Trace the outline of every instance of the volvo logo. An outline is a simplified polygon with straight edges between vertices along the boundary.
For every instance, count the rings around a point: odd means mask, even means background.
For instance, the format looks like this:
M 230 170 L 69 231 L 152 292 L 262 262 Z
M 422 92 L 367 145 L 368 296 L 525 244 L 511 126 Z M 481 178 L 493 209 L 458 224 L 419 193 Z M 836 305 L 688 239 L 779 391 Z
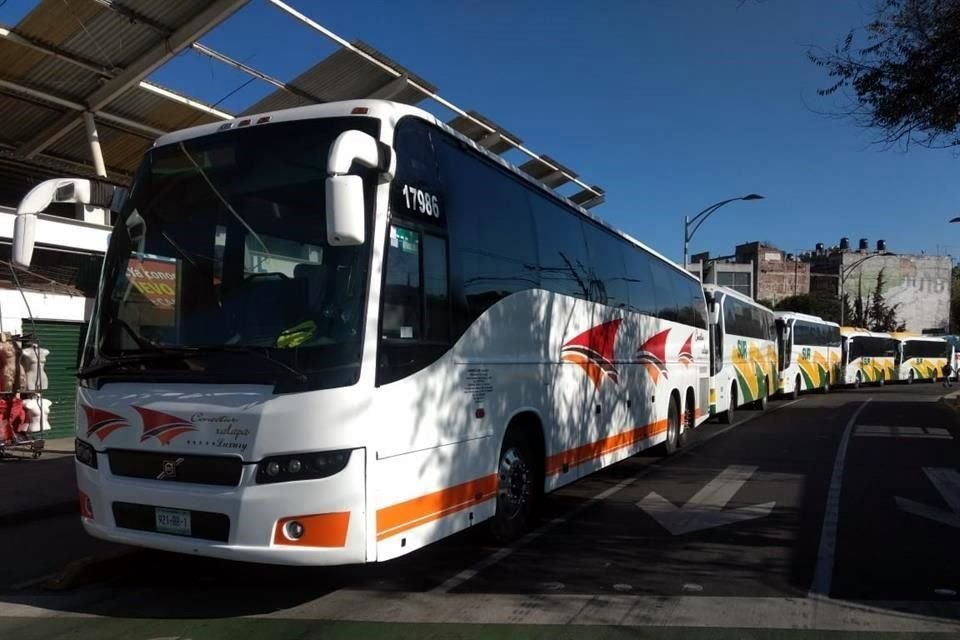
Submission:
M 177 469 L 184 461 L 184 457 L 180 457 L 173 460 L 162 460 L 162 472 L 155 478 L 159 480 L 172 479 L 176 479 Z

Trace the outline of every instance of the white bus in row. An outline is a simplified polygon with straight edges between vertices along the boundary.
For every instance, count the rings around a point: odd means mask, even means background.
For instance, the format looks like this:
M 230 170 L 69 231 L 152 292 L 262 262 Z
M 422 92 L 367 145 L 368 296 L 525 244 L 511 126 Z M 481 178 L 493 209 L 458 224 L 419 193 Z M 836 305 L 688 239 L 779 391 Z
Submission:
M 899 358 L 900 342 L 889 334 L 870 331 L 854 327 L 841 327 L 842 341 L 843 383 L 857 388 L 864 384 L 874 384 L 882 386 L 887 382 L 899 379 L 897 371 Z
M 750 403 L 761 409 L 766 409 L 768 400 L 778 390 L 778 364 L 776 348 L 775 320 L 773 312 L 744 295 L 729 288 L 712 285 L 703 285 L 711 318 L 711 364 L 710 413 L 728 424 L 732 423 L 736 408 Z
M 926 380 L 932 382 L 944 376 L 944 368 L 948 362 L 954 362 L 954 354 L 952 345 L 942 337 L 936 336 L 928 336 L 904 332 L 896 332 L 889 334 L 899 342 L 898 362 L 896 379 L 911 384 L 916 381 Z
M 392 559 L 485 520 L 500 540 L 515 538 L 531 520 L 541 495 L 656 444 L 672 452 L 707 415 L 710 362 L 707 310 L 700 283 L 684 270 L 541 186 L 420 109 L 388 102 L 367 100 L 311 106 L 203 125 L 161 137 L 147 154 L 114 226 L 79 369 L 76 456 L 83 526 L 96 537 L 137 546 L 247 561 L 327 565 Z M 776 383 L 773 317 L 739 295 L 714 293 L 722 312 L 718 348 L 736 373 L 721 384 L 718 408 L 730 412 L 742 402 L 764 402 Z M 15 227 L 14 260 L 29 265 L 37 213 L 52 201 L 92 201 L 87 180 L 57 180 L 37 186 L 21 204 Z M 162 264 L 170 296 L 147 295 L 135 273 Z
M 780 393 L 796 398 L 801 392 L 817 390 L 828 392 L 831 386 L 839 383 L 841 367 L 841 334 L 839 325 L 816 316 L 792 312 L 776 312 L 777 348 L 780 372 Z

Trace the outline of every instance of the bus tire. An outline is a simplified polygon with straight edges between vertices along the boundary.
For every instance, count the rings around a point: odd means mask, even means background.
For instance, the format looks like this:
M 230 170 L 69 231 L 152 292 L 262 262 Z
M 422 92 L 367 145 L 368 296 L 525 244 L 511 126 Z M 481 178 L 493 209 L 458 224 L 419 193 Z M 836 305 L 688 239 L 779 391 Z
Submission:
M 877 382 L 878 386 L 883 387 L 885 384 L 885 372 L 881 371 Z
M 801 377 L 798 375 L 795 380 L 794 388 L 791 394 L 791 399 L 796 400 L 799 398 L 801 386 Z
M 821 392 L 824 394 L 828 394 L 830 391 L 830 384 L 828 380 L 821 388 Z
M 862 379 L 861 372 L 857 371 L 854 383 L 853 384 L 853 388 L 855 389 L 859 389 L 862 383 Z
M 735 383 L 731 385 L 730 397 L 728 410 L 720 414 L 720 421 L 724 424 L 733 424 L 735 416 L 735 410 L 737 406 L 737 400 L 736 385 Z
M 679 400 L 676 393 L 671 394 L 668 408 L 667 425 L 667 435 L 666 440 L 663 445 L 663 451 L 668 456 L 674 454 L 681 446 L 681 433 L 683 430 L 683 422 L 680 411 Z
M 907 383 L 908 385 L 912 385 L 914 383 L 914 379 L 915 375 L 913 369 L 911 369 L 908 374 Z
M 496 511 L 490 523 L 490 531 L 496 542 L 505 543 L 513 540 L 521 535 L 534 518 L 540 492 L 537 485 L 538 467 L 533 455 L 534 448 L 523 429 L 513 427 L 508 430 L 499 456 Z

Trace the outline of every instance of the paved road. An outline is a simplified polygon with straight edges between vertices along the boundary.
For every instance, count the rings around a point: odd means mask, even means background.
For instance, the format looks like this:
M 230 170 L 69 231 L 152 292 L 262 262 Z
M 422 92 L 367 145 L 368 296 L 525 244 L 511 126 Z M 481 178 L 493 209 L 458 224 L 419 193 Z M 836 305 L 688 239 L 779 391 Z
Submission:
M 781 637 L 824 631 L 960 631 L 960 447 L 960 423 L 938 400 L 944 389 L 929 384 L 805 396 L 795 402 L 775 402 L 767 413 L 741 411 L 736 426 L 704 425 L 689 449 L 667 460 L 652 454 L 639 455 L 549 496 L 542 525 L 516 544 L 503 550 L 488 546 L 482 532 L 468 532 L 388 564 L 349 568 L 301 569 L 235 564 L 143 551 L 105 558 L 115 550 L 86 539 L 74 521 L 57 516 L 14 528 L 0 526 L 0 543 L 9 555 L 40 548 L 33 577 L 22 560 L 0 574 L 0 637 L 34 638 L 279 637 L 501 637 L 500 623 L 525 624 L 525 636 L 580 637 L 578 623 L 627 626 L 594 628 L 592 635 L 722 638 L 708 627 L 721 627 L 737 638 L 772 629 Z M 31 582 L 73 554 L 93 553 L 101 560 L 83 562 L 56 591 Z

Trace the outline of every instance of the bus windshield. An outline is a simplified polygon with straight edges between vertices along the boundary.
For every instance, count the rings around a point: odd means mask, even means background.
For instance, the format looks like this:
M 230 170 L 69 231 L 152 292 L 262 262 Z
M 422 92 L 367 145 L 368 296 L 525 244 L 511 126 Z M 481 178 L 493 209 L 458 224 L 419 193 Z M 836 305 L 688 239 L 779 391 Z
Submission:
M 362 246 L 334 247 L 327 244 L 324 189 L 328 149 L 340 132 L 355 128 L 378 136 L 378 121 L 365 118 L 332 118 L 286 122 L 226 131 L 160 147 L 149 152 L 135 180 L 130 197 L 114 229 L 105 262 L 103 287 L 93 350 L 101 360 L 158 350 L 203 349 L 210 353 L 254 349 L 306 372 L 328 369 L 353 369 L 352 379 L 359 370 L 363 313 L 369 265 L 369 241 Z M 376 182 L 365 175 L 370 204 Z M 366 221 L 370 238 L 370 205 Z

